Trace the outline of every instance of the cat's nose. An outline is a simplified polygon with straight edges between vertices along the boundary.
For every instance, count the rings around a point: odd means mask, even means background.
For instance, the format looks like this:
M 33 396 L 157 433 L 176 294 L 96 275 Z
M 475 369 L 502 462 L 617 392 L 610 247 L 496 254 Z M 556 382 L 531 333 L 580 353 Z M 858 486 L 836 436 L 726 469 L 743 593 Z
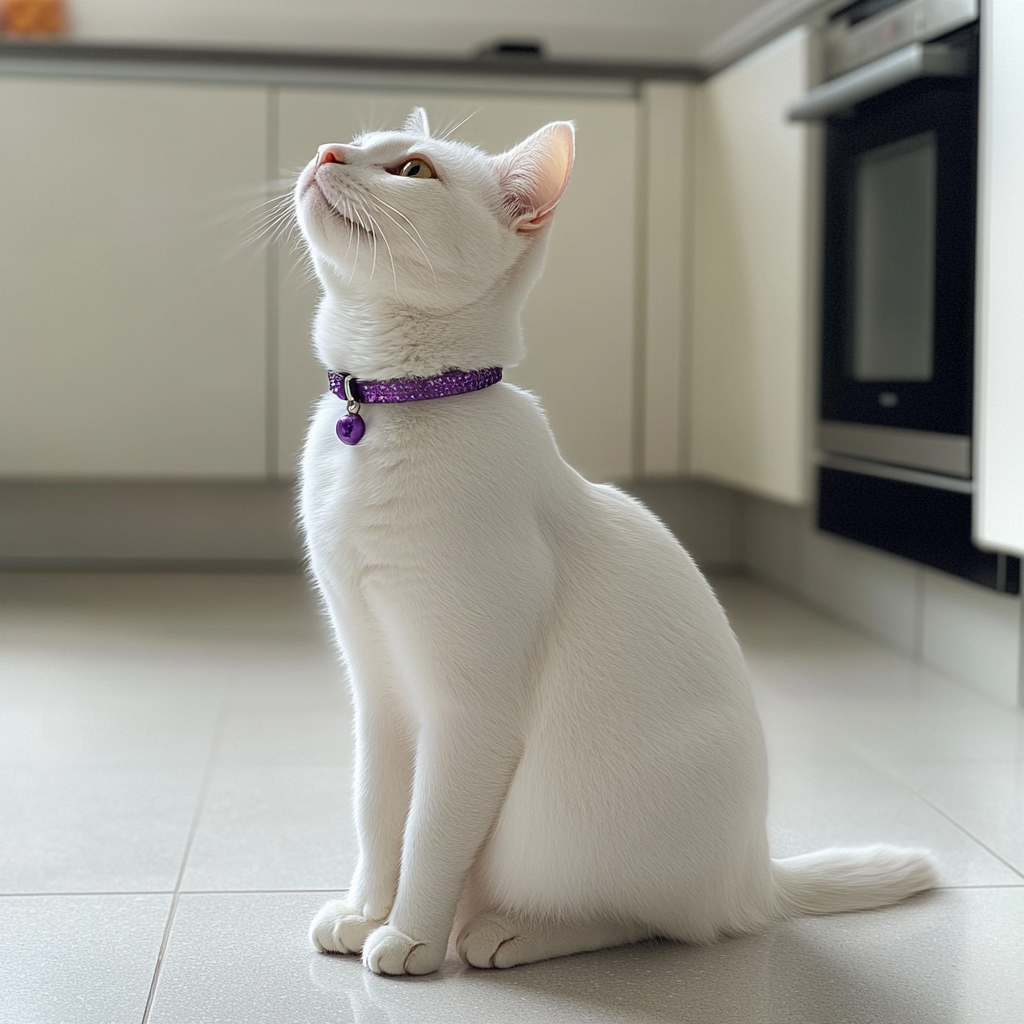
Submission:
M 316 167 L 318 169 L 322 164 L 334 162 L 344 164 L 348 163 L 344 146 L 339 144 L 325 144 L 318 147 Z

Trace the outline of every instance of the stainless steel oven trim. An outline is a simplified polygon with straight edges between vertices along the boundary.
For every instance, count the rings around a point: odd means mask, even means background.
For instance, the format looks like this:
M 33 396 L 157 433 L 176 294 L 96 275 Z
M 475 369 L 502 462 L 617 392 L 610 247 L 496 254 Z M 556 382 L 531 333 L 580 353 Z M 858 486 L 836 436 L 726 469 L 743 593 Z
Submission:
M 973 494 L 975 490 L 974 481 L 967 480 L 860 459 L 821 452 L 816 462 L 821 467 L 834 469 L 954 492 Z
M 874 62 L 812 89 L 802 98 L 788 106 L 787 118 L 792 121 L 810 121 L 821 120 L 851 108 L 857 103 L 887 91 L 912 80 L 924 77 L 957 77 L 965 75 L 969 70 L 967 53 L 946 44 L 924 44 L 915 42 Z
M 972 477 L 971 454 L 971 439 L 962 435 L 944 434 L 925 431 L 831 421 L 819 422 L 819 447 L 826 453 L 856 457 L 933 473 L 968 479 Z

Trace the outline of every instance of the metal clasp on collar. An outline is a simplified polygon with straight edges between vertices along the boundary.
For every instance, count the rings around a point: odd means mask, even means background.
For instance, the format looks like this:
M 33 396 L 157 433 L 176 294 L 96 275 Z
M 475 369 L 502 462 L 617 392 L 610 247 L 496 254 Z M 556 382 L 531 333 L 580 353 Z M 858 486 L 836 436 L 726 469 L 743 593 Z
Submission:
M 360 407 L 360 403 L 354 396 L 351 385 L 353 379 L 353 375 L 345 374 L 343 377 L 343 385 L 346 402 L 346 409 L 349 414 L 354 415 L 358 414 Z

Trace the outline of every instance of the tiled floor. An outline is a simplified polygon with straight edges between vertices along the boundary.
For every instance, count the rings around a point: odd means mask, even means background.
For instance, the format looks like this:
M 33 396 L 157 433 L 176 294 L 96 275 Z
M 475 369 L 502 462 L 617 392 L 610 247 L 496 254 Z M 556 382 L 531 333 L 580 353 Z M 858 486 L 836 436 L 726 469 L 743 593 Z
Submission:
M 701 949 L 649 943 L 499 972 L 468 969 L 452 959 L 436 977 L 396 980 L 373 977 L 352 959 L 318 956 L 306 945 L 307 922 L 328 893 L 345 884 L 355 856 L 347 801 L 351 747 L 347 697 L 316 609 L 301 578 L 284 576 L 12 574 L 0 577 L 0 1020 L 6 1024 L 224 1024 L 573 1022 L 808 1022 L 1021 1024 L 1024 1006 L 1024 717 L 745 579 L 722 579 L 716 583 L 745 647 L 768 734 L 773 768 L 771 830 L 775 852 L 783 856 L 835 843 L 890 841 L 930 846 L 942 860 L 942 890 L 883 911 L 797 921 L 762 936 Z

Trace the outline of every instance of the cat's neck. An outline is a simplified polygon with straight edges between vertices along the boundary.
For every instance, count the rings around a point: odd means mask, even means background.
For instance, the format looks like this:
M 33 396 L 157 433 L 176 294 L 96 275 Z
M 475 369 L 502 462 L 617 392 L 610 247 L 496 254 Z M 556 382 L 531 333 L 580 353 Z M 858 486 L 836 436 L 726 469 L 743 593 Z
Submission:
M 438 312 L 419 309 L 394 301 L 335 295 L 328 292 L 322 297 L 315 319 L 313 337 L 318 356 L 327 367 L 366 379 L 385 379 L 434 376 L 451 368 L 470 369 L 516 365 L 524 355 L 518 308 L 493 293 L 461 309 Z

